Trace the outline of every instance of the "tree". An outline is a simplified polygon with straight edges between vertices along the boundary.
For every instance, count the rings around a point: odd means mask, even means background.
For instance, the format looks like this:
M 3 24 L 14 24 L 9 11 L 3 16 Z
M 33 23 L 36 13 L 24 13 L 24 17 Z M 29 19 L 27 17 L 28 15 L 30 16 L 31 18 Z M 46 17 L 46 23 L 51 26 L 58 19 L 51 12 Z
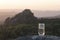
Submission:
M 25 10 L 15 15 L 14 17 L 10 18 L 8 17 L 5 21 L 5 25 L 4 23 L 5 27 L 5 30 L 6 28 L 5 33 L 7 36 L 6 38 L 15 38 L 19 36 L 34 35 L 34 34 L 37 35 L 38 33 L 38 22 L 39 24 L 38 20 L 31 11 L 30 9 L 25 9 Z

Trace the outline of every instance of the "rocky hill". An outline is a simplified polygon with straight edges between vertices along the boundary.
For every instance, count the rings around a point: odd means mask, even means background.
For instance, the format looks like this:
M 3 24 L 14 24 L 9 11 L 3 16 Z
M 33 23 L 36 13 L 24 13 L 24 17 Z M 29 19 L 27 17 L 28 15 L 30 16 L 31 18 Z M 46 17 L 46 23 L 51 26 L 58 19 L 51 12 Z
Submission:
M 5 21 L 5 25 L 7 22 L 7 26 L 9 24 L 15 25 L 20 24 L 31 24 L 35 23 L 33 24 L 37 23 L 38 20 L 34 15 L 29 9 L 25 9 L 25 10 L 17 14 L 13 17 L 12 18 L 8 17 Z

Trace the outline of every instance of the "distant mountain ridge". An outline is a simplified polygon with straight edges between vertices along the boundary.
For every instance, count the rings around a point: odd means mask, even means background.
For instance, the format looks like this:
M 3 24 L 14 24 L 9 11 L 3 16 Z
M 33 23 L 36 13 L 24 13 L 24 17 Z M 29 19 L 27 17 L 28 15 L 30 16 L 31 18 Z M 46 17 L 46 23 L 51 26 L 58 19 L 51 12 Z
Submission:
M 38 20 L 31 11 L 30 9 L 26 9 L 21 12 L 17 14 L 13 17 L 12 18 L 8 17 L 5 21 L 5 23 L 14 25 L 19 24 L 27 24 L 38 23 L 35 21 L 39 21 Z
M 31 11 L 35 14 L 33 15 L 39 18 L 43 17 L 44 18 L 60 18 L 60 11 L 41 11 L 37 10 L 33 10 Z M 23 10 L 13 9 L 0 9 L 0 23 L 1 23 L 8 17 L 12 17 L 18 13 L 22 11 Z

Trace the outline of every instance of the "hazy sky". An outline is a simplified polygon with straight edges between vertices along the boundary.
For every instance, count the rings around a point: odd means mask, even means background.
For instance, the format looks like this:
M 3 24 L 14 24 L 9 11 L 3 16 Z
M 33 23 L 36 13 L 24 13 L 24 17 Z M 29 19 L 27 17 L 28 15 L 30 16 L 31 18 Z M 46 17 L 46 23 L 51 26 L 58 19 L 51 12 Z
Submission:
M 0 0 L 0 9 L 23 9 L 27 8 L 35 10 L 60 10 L 60 0 Z

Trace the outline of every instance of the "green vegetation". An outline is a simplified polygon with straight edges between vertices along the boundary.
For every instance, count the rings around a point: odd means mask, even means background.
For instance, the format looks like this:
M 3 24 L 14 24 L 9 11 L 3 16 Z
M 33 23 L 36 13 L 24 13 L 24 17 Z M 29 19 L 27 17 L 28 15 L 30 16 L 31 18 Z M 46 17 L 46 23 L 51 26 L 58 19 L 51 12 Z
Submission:
M 24 11 L 18 14 L 11 18 L 9 17 L 6 19 L 3 25 L 0 25 L 0 40 L 5 40 L 17 38 L 17 37 L 22 36 L 33 35 L 37 35 L 38 33 L 38 23 L 45 23 L 46 24 L 46 28 L 45 32 L 46 30 L 46 35 L 53 35 L 60 36 L 60 19 L 55 19 L 41 18 L 39 19 L 35 17 L 33 13 L 28 9 L 25 9 Z
M 42 23 L 43 23 L 47 24 L 44 26 L 46 26 L 45 31 L 46 31 L 46 35 L 49 35 L 60 36 L 60 19 L 59 18 L 51 19 L 53 18 L 49 19 L 47 18 L 43 18 L 38 20 Z
M 1 27 L 0 32 L 1 30 L 0 35 L 0 39 L 2 40 L 6 40 L 16 38 L 20 36 L 35 35 L 39 34 L 38 33 L 38 20 L 29 9 L 25 9 L 24 11 L 18 14 L 11 18 L 9 17 L 5 20 L 4 24 L 0 26 Z

